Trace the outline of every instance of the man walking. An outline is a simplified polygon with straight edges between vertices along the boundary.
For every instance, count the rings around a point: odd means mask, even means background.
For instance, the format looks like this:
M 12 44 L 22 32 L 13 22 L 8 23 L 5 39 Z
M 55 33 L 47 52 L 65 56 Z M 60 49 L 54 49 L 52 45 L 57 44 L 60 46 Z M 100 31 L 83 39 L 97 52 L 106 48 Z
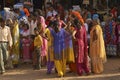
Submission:
M 11 48 L 12 44 L 12 39 L 10 29 L 9 27 L 5 25 L 5 20 L 1 18 L 0 19 L 0 72 L 2 75 L 5 71 L 4 64 L 6 63 L 8 56 L 8 50 Z

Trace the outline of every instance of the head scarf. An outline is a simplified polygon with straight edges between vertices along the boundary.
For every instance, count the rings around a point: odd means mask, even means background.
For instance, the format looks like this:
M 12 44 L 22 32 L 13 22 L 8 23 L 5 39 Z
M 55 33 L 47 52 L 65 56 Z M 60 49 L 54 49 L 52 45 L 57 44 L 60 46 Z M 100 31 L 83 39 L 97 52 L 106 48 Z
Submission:
M 45 23 L 45 18 L 42 16 L 40 16 L 40 22 L 42 26 L 43 30 L 44 28 L 44 31 L 47 26 Z

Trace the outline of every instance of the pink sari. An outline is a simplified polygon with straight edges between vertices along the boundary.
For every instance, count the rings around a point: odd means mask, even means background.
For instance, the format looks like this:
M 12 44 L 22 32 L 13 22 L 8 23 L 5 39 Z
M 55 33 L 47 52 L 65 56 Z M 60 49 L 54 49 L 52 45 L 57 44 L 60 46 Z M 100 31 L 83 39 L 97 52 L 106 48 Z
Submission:
M 41 50 L 41 56 L 46 56 L 47 54 L 47 41 L 44 37 L 43 39 L 43 44 Z M 45 20 L 43 16 L 40 16 L 41 20 L 40 18 L 40 22 L 42 25 L 43 32 L 46 30 L 44 29 L 48 26 L 45 24 Z
M 44 66 L 46 65 L 46 61 L 47 49 L 47 40 L 43 37 L 42 37 L 43 43 L 41 49 L 41 53 L 40 51 L 41 55 L 40 53 L 41 57 L 41 65 Z M 45 20 L 43 16 L 40 16 L 40 22 L 42 26 L 42 31 L 40 33 L 41 36 L 43 36 L 43 34 L 45 30 L 45 28 L 48 26 L 45 24 Z

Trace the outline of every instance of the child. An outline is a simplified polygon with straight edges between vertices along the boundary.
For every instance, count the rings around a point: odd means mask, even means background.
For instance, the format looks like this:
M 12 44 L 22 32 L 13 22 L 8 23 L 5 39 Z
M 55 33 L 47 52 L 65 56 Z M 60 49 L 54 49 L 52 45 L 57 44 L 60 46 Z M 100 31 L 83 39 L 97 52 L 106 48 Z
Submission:
M 23 29 L 21 33 L 22 44 L 22 48 L 23 58 L 23 62 L 26 63 L 30 62 L 30 38 L 29 25 L 28 24 L 24 24 L 23 27 Z
M 40 55 L 41 51 L 41 47 L 43 42 L 42 43 L 42 38 L 39 34 L 39 29 L 35 28 L 34 31 L 35 33 L 34 46 L 33 61 L 33 68 L 36 69 L 40 69 L 41 67 L 40 59 L 41 55 L 40 57 L 41 53 Z

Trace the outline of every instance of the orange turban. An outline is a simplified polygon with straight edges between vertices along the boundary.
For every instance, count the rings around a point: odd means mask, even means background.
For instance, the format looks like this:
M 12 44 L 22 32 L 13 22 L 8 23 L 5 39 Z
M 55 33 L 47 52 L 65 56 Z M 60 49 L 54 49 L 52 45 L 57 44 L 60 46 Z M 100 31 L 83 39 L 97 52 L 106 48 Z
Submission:
M 72 14 L 78 18 L 83 25 L 84 23 L 84 21 L 81 15 L 78 11 L 72 11 Z

